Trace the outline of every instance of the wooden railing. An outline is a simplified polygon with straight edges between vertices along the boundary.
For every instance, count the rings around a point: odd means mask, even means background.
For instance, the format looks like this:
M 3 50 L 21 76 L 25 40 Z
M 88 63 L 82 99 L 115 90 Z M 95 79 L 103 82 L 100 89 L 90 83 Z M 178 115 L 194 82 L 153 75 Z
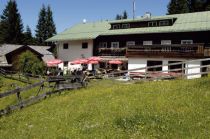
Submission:
M 100 56 L 125 56 L 126 52 L 126 48 L 99 48 L 97 53 L 99 57 Z
M 200 58 L 204 57 L 204 45 L 200 44 L 184 45 L 176 44 L 178 45 L 173 44 L 175 45 L 154 45 L 148 46 L 150 45 L 144 46 L 131 46 L 127 47 L 126 54 L 127 57 L 151 57 L 149 56 L 155 57 L 159 57 L 174 58 L 172 57 L 181 58 Z

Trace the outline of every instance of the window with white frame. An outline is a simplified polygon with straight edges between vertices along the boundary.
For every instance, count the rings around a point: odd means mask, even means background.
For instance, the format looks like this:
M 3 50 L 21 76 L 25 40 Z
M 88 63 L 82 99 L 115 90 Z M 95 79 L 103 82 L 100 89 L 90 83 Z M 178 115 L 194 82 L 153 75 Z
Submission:
M 161 40 L 161 45 L 171 45 L 171 40 Z
M 113 29 L 120 29 L 120 24 L 115 24 L 117 25 L 113 25 Z
M 153 41 L 143 41 L 143 45 L 153 45 Z
M 122 24 L 122 28 L 125 29 L 126 29 L 130 28 L 130 24 Z
M 100 48 L 107 48 L 107 42 L 100 42 L 99 45 Z
M 157 26 L 157 22 L 155 21 L 151 21 L 153 22 L 148 22 L 148 26 L 151 27 L 156 27 Z
M 127 41 L 126 44 L 128 46 L 135 46 L 135 41 Z
M 111 42 L 111 48 L 119 48 L 119 42 Z
M 181 44 L 193 44 L 193 40 L 181 40 Z
M 163 21 L 159 21 L 159 26 L 168 26 L 169 25 L 169 21 L 167 20 Z

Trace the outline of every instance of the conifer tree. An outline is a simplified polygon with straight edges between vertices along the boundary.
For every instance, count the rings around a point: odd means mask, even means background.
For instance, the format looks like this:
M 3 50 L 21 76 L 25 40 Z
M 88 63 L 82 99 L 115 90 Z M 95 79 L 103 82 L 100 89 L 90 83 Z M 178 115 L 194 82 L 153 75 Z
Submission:
M 26 31 L 24 33 L 24 44 L 31 45 L 35 44 L 35 41 L 32 35 L 30 27 L 27 25 L 26 27 Z
M 22 40 L 23 34 L 23 26 L 21 18 L 21 16 L 18 11 L 16 1 L 12 0 L 11 0 L 7 3 L 6 7 L 3 11 L 3 15 L 1 15 L 0 33 L 0 43 L 20 44 L 22 43 L 23 39 Z
M 46 24 L 46 9 L 44 5 L 43 5 L 40 11 L 39 15 L 38 24 L 37 24 L 35 32 L 36 32 L 36 40 L 38 44 L 39 45 L 44 45 L 45 43 L 46 38 L 47 39 Z
M 124 11 L 123 14 L 123 19 L 127 19 L 128 17 L 128 15 L 126 11 Z
M 168 14 L 177 14 L 178 13 L 177 8 L 177 0 L 171 0 L 168 5 Z
M 38 43 L 38 45 L 46 45 L 45 40 L 46 40 L 56 34 L 56 29 L 55 24 L 53 18 L 53 14 L 49 5 L 47 8 L 43 5 L 41 9 L 39 14 L 39 18 L 38 23 L 36 27 L 36 39 Z
M 47 7 L 46 18 L 46 25 L 47 29 L 46 27 L 47 31 L 47 38 L 49 38 L 55 35 L 56 33 L 56 29 L 55 24 L 53 18 L 53 14 L 51 10 L 50 6 Z

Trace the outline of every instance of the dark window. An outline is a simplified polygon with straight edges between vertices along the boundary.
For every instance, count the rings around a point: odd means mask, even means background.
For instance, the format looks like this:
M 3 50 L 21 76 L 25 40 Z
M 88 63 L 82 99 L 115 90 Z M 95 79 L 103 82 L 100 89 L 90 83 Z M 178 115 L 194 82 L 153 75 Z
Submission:
M 82 43 L 82 49 L 87 49 L 88 47 L 88 43 Z
M 117 25 L 113 25 L 113 29 L 120 29 L 120 24 L 115 24 Z
M 161 61 L 147 61 L 147 65 L 148 67 L 153 66 L 159 66 L 163 64 L 163 62 Z M 149 68 L 148 71 L 162 71 L 162 67 L 157 67 L 155 68 Z
M 68 43 L 64 43 L 63 45 L 63 49 L 68 49 L 69 47 Z

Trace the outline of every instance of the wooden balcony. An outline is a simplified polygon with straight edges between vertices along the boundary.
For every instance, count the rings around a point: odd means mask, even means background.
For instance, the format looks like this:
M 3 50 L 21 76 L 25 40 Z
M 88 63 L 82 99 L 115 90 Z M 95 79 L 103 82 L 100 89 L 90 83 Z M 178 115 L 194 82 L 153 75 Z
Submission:
M 100 56 L 125 56 L 126 52 L 126 48 L 98 48 L 98 50 L 97 55 Z
M 126 50 L 126 56 L 129 57 L 153 57 L 170 58 L 201 58 L 210 56 L 210 49 L 204 49 L 204 45 L 202 44 L 194 44 L 188 45 L 174 44 L 172 45 L 154 45 L 148 46 L 150 45 L 144 46 L 128 46 Z

